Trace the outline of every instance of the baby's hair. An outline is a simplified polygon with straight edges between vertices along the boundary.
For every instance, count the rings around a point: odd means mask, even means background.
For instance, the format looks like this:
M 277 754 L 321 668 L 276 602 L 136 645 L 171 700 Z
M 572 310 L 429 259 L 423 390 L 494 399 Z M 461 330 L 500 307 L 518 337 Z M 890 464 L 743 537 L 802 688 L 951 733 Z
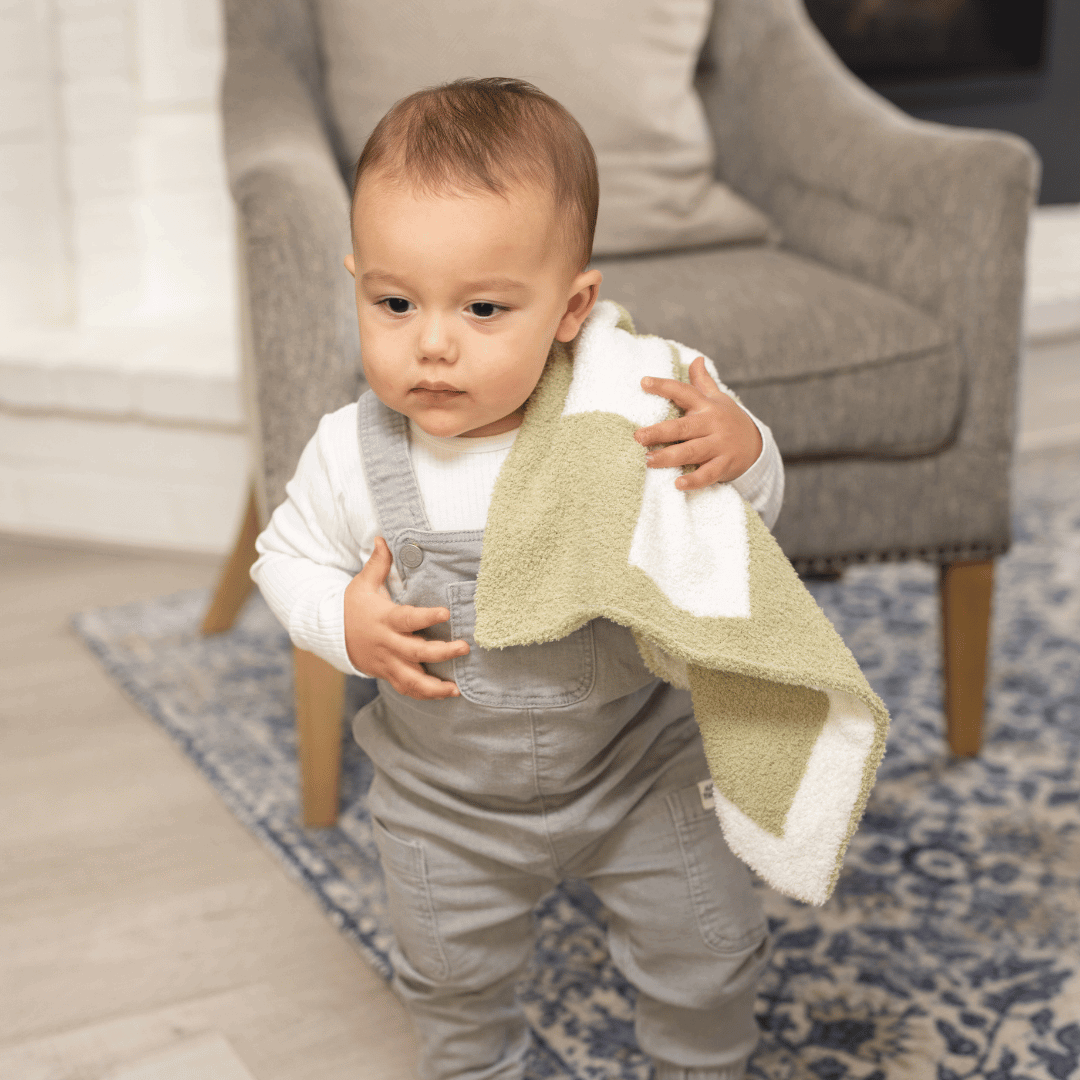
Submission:
M 356 163 L 352 203 L 364 174 L 377 168 L 391 180 L 434 195 L 452 191 L 489 191 L 502 195 L 515 185 L 535 185 L 551 194 L 556 211 L 564 219 L 568 250 L 573 253 L 578 269 L 585 269 L 590 259 L 600 194 L 594 150 L 580 125 L 562 105 L 527 81 L 505 77 L 467 78 L 418 91 L 398 101 L 377 124 Z

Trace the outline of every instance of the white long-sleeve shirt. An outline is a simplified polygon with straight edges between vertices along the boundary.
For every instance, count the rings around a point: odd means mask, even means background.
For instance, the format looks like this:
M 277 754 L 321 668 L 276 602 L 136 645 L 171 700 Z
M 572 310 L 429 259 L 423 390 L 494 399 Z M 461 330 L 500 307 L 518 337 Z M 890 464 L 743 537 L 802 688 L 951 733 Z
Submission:
M 347 586 L 373 553 L 379 525 L 364 474 L 357 432 L 357 406 L 355 402 L 323 417 L 301 456 L 296 472 L 286 488 L 287 496 L 255 543 L 260 556 L 250 571 L 270 607 L 297 646 L 318 655 L 346 674 L 361 674 L 348 659 L 344 628 L 344 594 Z M 518 431 L 478 438 L 430 436 L 410 421 L 409 438 L 413 468 L 432 530 L 483 530 L 496 477 L 513 444 Z M 769 529 L 775 523 L 783 499 L 784 475 L 780 456 L 770 429 L 751 415 L 761 432 L 763 447 L 757 461 L 731 485 L 760 513 Z M 403 585 L 394 566 L 386 583 L 392 597 L 398 596 Z

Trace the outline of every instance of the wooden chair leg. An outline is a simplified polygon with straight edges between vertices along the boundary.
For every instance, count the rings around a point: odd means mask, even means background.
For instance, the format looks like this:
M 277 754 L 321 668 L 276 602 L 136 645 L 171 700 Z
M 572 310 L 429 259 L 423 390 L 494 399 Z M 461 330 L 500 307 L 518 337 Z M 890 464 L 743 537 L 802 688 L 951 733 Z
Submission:
M 342 715 L 345 676 L 319 657 L 294 647 L 295 699 L 303 822 L 307 827 L 330 827 L 337 822 L 341 760 Z M 239 535 L 223 570 L 214 596 L 201 627 L 204 636 L 229 630 L 254 587 L 249 572 L 257 557 L 255 541 L 260 531 L 255 493 L 252 487 Z
M 345 675 L 314 654 L 294 647 L 295 697 L 303 820 L 306 827 L 328 827 L 337 824 L 342 743 L 342 714 L 344 695 Z
M 944 702 L 949 745 L 957 756 L 975 756 L 981 747 L 993 580 L 993 560 L 947 563 L 940 568 L 940 589 L 943 648 Z
M 204 618 L 201 628 L 202 635 L 211 635 L 229 630 L 250 594 L 254 586 L 249 572 L 257 557 L 255 542 L 260 530 L 258 519 L 254 487 L 252 487 L 240 530 L 232 552 L 223 569 L 211 604 Z

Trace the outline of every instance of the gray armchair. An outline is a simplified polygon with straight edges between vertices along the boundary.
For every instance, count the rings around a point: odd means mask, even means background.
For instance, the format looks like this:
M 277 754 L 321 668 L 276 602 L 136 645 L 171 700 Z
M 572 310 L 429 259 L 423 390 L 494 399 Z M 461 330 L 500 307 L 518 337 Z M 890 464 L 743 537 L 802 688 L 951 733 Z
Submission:
M 849 74 L 809 22 L 800 0 L 719 0 L 698 70 L 698 86 L 718 143 L 718 175 L 772 217 L 784 236 L 780 246 L 723 247 L 595 260 L 605 276 L 601 294 L 628 306 L 639 330 L 681 340 L 712 356 L 725 380 L 774 431 L 787 466 L 787 490 L 776 536 L 799 571 L 833 576 L 854 561 L 919 558 L 940 564 L 948 736 L 955 753 L 978 752 L 994 559 L 1009 547 L 1009 494 L 1025 237 L 1037 180 L 1037 160 L 1027 144 L 1007 134 L 942 127 L 909 119 Z M 245 359 L 257 460 L 253 514 L 265 522 L 322 414 L 352 400 L 364 388 L 351 286 L 340 260 L 349 249 L 347 167 L 322 91 L 318 27 L 306 0 L 227 0 L 228 58 L 223 97 L 227 161 L 238 217 L 250 320 Z M 307 823 L 330 823 L 337 814 L 335 740 L 340 744 L 340 678 L 305 655 L 298 662 L 298 708 Z M 236 577 L 251 563 L 251 517 L 206 629 L 227 627 L 243 598 Z

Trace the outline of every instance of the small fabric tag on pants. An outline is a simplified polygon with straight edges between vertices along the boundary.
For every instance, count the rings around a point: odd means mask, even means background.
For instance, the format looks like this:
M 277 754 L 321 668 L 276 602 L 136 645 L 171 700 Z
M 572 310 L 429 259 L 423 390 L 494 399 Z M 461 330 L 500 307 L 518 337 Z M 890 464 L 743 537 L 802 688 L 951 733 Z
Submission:
M 698 782 L 699 795 L 703 809 L 714 809 L 714 787 L 712 778 Z

